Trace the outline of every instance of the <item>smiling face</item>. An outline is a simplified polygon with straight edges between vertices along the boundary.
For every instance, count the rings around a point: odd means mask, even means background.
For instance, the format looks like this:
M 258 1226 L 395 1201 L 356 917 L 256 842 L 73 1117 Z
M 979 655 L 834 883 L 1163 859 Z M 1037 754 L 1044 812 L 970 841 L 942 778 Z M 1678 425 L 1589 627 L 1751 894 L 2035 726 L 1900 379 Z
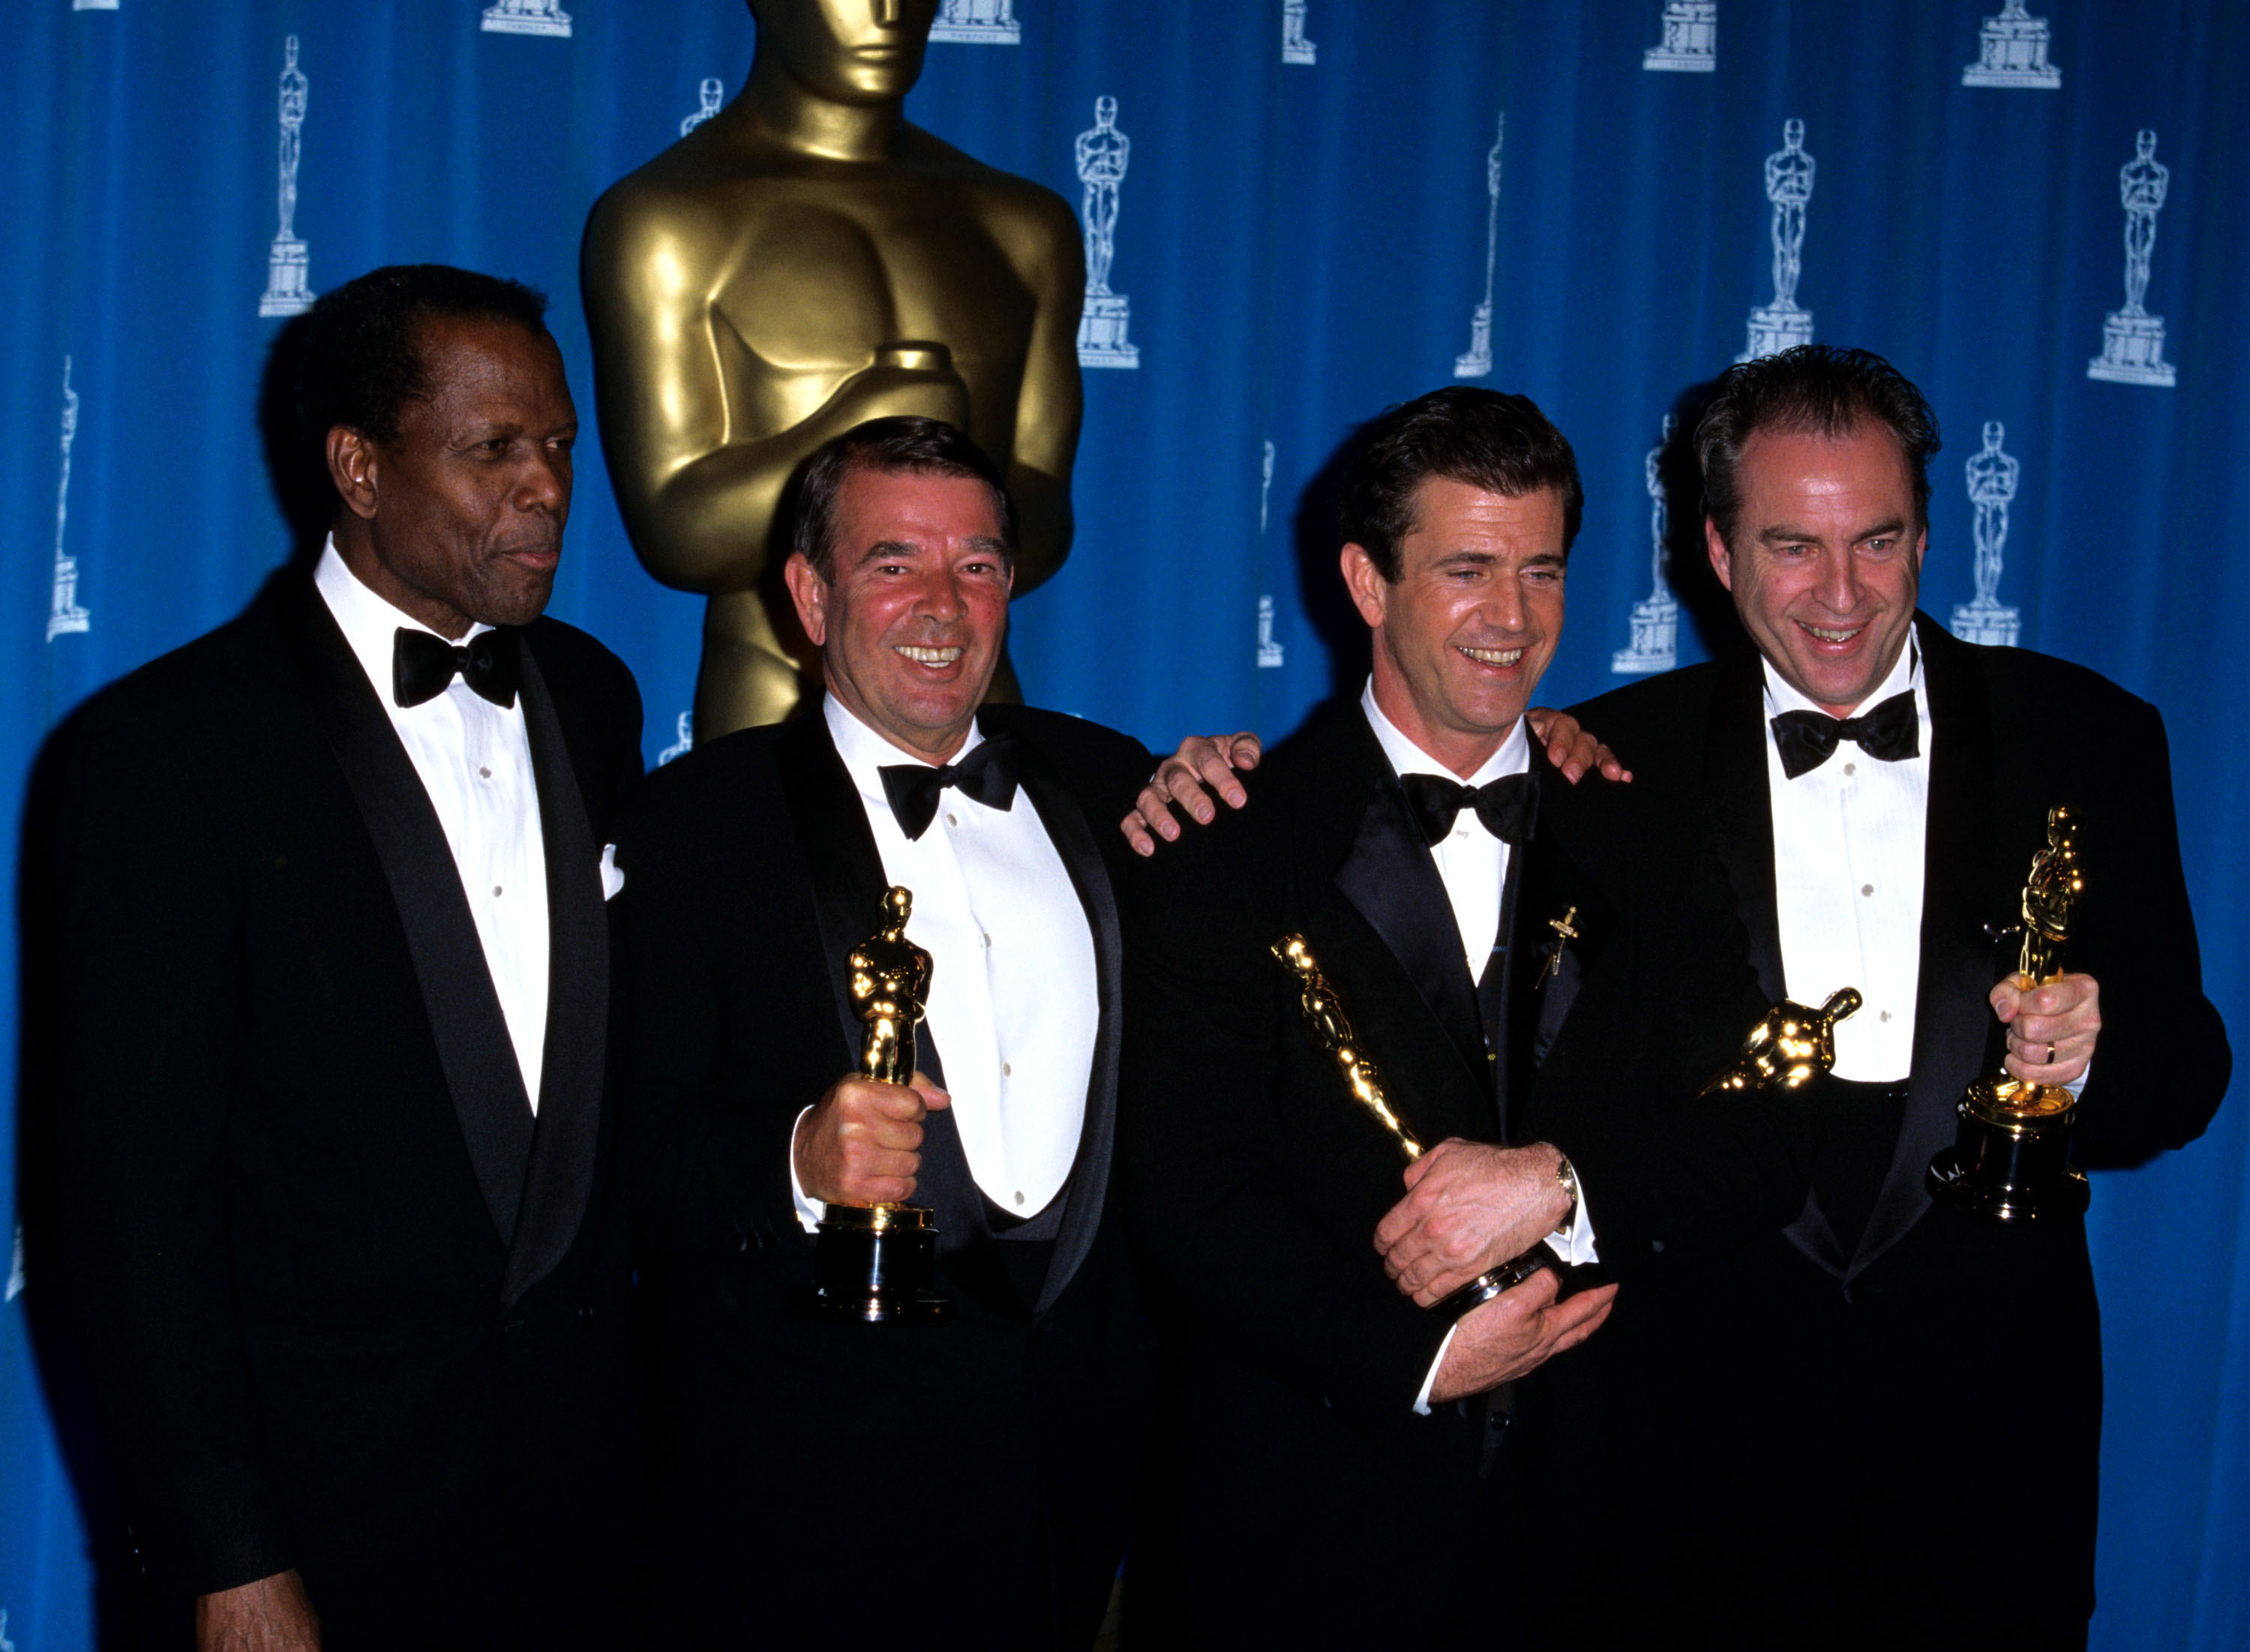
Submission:
M 991 489 L 977 477 L 855 470 L 845 476 L 834 496 L 833 580 L 824 580 L 803 554 L 792 555 L 783 573 L 808 637 L 822 650 L 826 685 L 846 707 L 895 744 L 932 761 L 945 761 L 960 750 L 1001 655 L 1012 578 Z
M 818 96 L 846 104 L 880 104 L 901 100 L 919 79 L 939 0 L 752 0 L 760 46 L 773 44 L 794 79 Z
M 1736 468 L 1740 496 L 1732 547 L 1706 521 L 1707 548 L 1747 631 L 1784 678 L 1816 705 L 1839 717 L 1851 715 L 1885 678 L 1900 657 L 1912 624 L 1927 533 L 1917 514 L 1908 465 L 1896 438 L 1881 425 L 1866 424 L 1840 439 L 1798 432 L 1759 430 L 1744 442 Z
M 1374 631 L 1373 690 L 1383 712 L 1423 750 L 1466 778 L 1491 756 L 1520 719 L 1559 641 L 1563 618 L 1565 508 L 1562 496 L 1550 488 L 1513 498 L 1443 476 L 1431 476 L 1416 488 L 1412 527 L 1400 540 L 1400 577 L 1395 584 L 1384 580 L 1363 547 L 1346 544 L 1342 564 L 1356 607 Z
M 382 442 L 341 426 L 328 434 L 329 465 L 345 507 L 336 525 L 339 552 L 362 583 L 445 637 L 459 638 L 473 623 L 519 626 L 538 616 L 550 596 L 570 500 L 576 414 L 552 338 L 509 320 L 438 317 L 418 325 L 415 341 L 432 395 L 404 403 L 395 438 Z

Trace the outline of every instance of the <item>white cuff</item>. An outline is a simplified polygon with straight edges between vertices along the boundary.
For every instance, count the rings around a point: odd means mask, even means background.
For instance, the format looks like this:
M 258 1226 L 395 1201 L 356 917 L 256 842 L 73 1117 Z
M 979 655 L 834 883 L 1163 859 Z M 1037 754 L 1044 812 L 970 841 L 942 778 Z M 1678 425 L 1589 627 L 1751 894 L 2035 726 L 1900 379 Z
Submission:
M 1588 1200 L 1581 1182 L 1574 1218 L 1567 1229 L 1559 1229 L 1544 1241 L 1563 1264 L 1573 1266 L 1587 1265 L 1599 1261 L 1594 1230 L 1590 1217 Z
M 1595 1234 L 1591 1220 L 1588 1201 L 1581 1184 L 1575 1215 L 1568 1228 L 1559 1229 L 1543 1241 L 1565 1265 L 1587 1265 L 1599 1261 Z M 1430 1415 L 1429 1396 L 1458 1325 L 1449 1329 L 1432 1364 L 1413 1404 L 1415 1415 Z
M 790 1180 L 796 1212 L 802 1226 L 807 1233 L 814 1232 L 825 1216 L 825 1202 L 811 1198 L 805 1193 L 798 1178 L 794 1161 L 794 1142 L 797 1128 L 812 1108 L 809 1106 L 801 1112 L 791 1128 L 788 1156 Z
M 1448 1330 L 1418 1391 L 1412 1409 L 1416 1415 L 1431 1415 L 1430 1395 L 1451 1342 L 1459 1327 L 1457 1324 Z
M 2091 1063 L 2089 1057 L 2088 1064 L 2077 1079 L 2066 1084 L 2062 1087 L 2075 1099 L 2081 1097 L 2090 1077 Z

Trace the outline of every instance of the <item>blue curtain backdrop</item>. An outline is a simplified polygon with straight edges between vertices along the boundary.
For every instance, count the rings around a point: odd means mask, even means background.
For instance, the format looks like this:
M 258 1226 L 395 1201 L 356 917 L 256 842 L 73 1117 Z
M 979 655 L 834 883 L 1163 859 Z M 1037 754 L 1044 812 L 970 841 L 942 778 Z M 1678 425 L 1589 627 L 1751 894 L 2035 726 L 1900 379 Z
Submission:
M 1489 290 L 1487 383 L 1531 394 L 1576 441 L 1589 499 L 1570 582 L 1570 629 L 1543 699 L 1563 704 L 1708 643 L 1655 583 L 1649 460 L 1674 404 L 1745 349 L 1752 311 L 1777 299 L 1769 164 L 1794 120 L 1814 168 L 1790 326 L 1887 354 L 1930 395 L 1950 439 L 1936 463 L 1925 607 L 2096 668 L 2164 709 L 2172 729 L 2182 843 L 2213 996 L 2239 1035 L 2250 1029 L 2243 774 L 2250 771 L 2234 623 L 2250 614 L 2250 427 L 2240 383 L 2250 358 L 2250 12 L 2235 1 L 2044 0 L 2045 27 L 2002 19 L 1998 84 L 1975 84 L 1991 1 L 1655 0 L 947 0 L 968 38 L 935 44 L 909 114 L 974 155 L 1080 200 L 1073 144 L 1106 95 L 1130 145 L 1110 285 L 1127 299 L 1137 367 L 1087 367 L 1075 547 L 1059 575 L 1018 607 L 1016 654 L 1029 696 L 1169 745 L 1183 730 L 1245 725 L 1282 733 L 1351 666 L 1328 642 L 1333 573 L 1319 520 L 1323 468 L 1356 421 L 1480 366 L 1474 321 Z M 44 734 L 91 690 L 236 613 L 288 546 L 262 461 L 256 408 L 274 319 L 278 117 L 289 41 L 306 87 L 293 224 L 315 293 L 380 263 L 439 259 L 542 285 L 583 410 L 592 403 L 576 258 L 587 207 L 746 76 L 754 29 L 737 0 L 563 0 L 568 35 L 481 27 L 488 0 L 12 0 L 0 25 L 0 783 L 15 803 Z M 2249 1126 L 2238 1103 L 2188 1152 L 2098 1180 L 2091 1222 L 2108 1325 L 2099 1648 L 2250 1646 Z M 90 1510 L 41 1313 L 53 1275 L 19 1244 L 0 1308 L 0 1649 L 77 1652 L 95 1635 Z M 556 610 L 618 648 L 644 685 L 651 761 L 680 741 L 695 667 L 701 604 L 646 577 L 622 533 L 590 419 Z M 2162 327 L 2152 372 L 2150 323 L 2107 321 L 2126 301 L 2127 183 L 2157 228 L 2143 307 Z M 1998 578 L 1977 604 L 1970 467 L 1991 422 L 2005 459 L 1983 463 L 1986 540 L 2006 525 Z M 500 0 L 501 20 L 554 10 L 553 0 Z M 22 1194 L 0 1131 L 0 1202 Z M 1932 1497 L 1975 1494 L 1933 1463 Z M 2120 178 L 2147 131 L 2157 167 Z M 1962 1395 L 2005 1428 L 2005 1395 Z

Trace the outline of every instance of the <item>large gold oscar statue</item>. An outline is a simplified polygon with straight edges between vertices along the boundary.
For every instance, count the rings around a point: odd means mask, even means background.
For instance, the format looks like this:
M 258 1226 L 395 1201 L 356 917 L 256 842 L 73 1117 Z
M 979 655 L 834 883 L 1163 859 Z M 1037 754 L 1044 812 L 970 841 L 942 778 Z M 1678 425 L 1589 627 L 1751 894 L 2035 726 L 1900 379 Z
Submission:
M 797 701 L 804 650 L 777 579 L 788 547 L 774 520 L 786 478 L 813 448 L 866 419 L 905 413 L 936 416 L 965 430 L 1004 469 L 1020 512 L 1016 592 L 1032 589 L 1060 566 L 1072 535 L 1068 490 L 1082 407 L 1074 339 L 1085 282 L 1081 237 L 1071 209 L 1052 190 L 986 166 L 904 120 L 901 103 L 919 77 L 938 0 L 749 0 L 758 27 L 752 73 L 739 98 L 601 196 L 586 227 L 582 280 L 594 348 L 597 411 L 610 472 L 635 550 L 657 579 L 708 596 L 694 730 L 700 740 L 783 718 Z M 1004 660 L 994 692 L 1013 685 Z

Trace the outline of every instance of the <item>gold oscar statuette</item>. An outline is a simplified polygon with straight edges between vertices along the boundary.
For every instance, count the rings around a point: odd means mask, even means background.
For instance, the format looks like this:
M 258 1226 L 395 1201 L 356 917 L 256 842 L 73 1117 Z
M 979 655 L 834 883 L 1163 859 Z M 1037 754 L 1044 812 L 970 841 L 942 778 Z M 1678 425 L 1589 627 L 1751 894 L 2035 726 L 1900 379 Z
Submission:
M 815 1238 L 815 1282 L 793 1288 L 785 1301 L 788 1311 L 797 1317 L 832 1322 L 940 1324 L 956 1319 L 955 1304 L 933 1290 L 937 1230 L 931 1208 L 897 1201 L 863 1207 L 829 1202 Z M 849 955 L 848 987 L 853 1010 L 864 1026 L 859 1076 L 879 1082 L 905 1086 L 915 1070 L 915 1024 L 922 1019 L 932 970 L 931 955 L 904 935 L 914 902 L 910 890 L 893 885 L 883 897 L 884 922 Z
M 2025 1083 L 2003 1070 L 1974 1083 L 1958 1105 L 1959 1125 L 1956 1145 L 1936 1156 L 1926 1174 L 1931 1197 L 1955 1211 L 1999 1224 L 2020 1225 L 2084 1213 L 2091 1197 L 2087 1177 L 2069 1160 L 2069 1133 L 2074 1119 L 2075 1098 L 2062 1086 Z M 2085 893 L 2077 813 L 2070 805 L 2057 805 L 2047 812 L 2046 844 L 2034 854 L 2021 899 L 2022 938 L 2018 978 L 2026 988 L 2048 983 L 2064 974 L 2063 953 Z
M 1375 1063 L 1359 1041 L 1336 991 L 1320 969 L 1303 936 L 1291 933 L 1273 943 L 1270 952 L 1298 981 L 1301 1013 L 1308 1042 L 1333 1062 L 1354 1098 L 1391 1138 L 1408 1161 L 1418 1160 L 1425 1149 L 1392 1109 Z M 1431 1305 L 1431 1311 L 1455 1320 L 1554 1263 L 1554 1253 L 1543 1242 L 1491 1270 Z
M 1754 1024 L 1744 1041 L 1742 1055 L 1708 1081 L 1699 1095 L 1763 1090 L 1797 1091 L 1831 1070 L 1835 1060 L 1833 1027 L 1860 1007 L 1864 1000 L 1857 988 L 1840 988 L 1818 1010 L 1786 999 L 1777 1002 Z M 1354 1098 L 1412 1161 L 1425 1151 L 1391 1106 L 1374 1063 L 1357 1037 L 1336 990 L 1319 968 L 1302 935 L 1288 934 L 1273 943 L 1270 951 L 1299 982 L 1301 1014 L 1308 1043 L 1332 1060 Z M 1432 1311 L 1456 1318 L 1527 1279 L 1556 1260 L 1544 1242 L 1432 1304 Z
M 701 741 L 788 717 L 817 660 L 781 581 L 791 540 L 783 493 L 799 464 L 826 441 L 879 416 L 921 415 L 960 428 L 999 466 L 1018 509 L 1013 593 L 1032 591 L 1060 567 L 1073 537 L 1069 493 L 1083 395 L 1075 341 L 1087 277 L 1082 234 L 1071 207 L 1047 187 L 986 165 L 907 120 L 903 105 L 920 76 L 939 0 L 749 0 L 756 24 L 754 63 L 740 95 L 602 195 L 587 221 L 581 269 L 604 454 L 632 548 L 655 579 L 707 598 L 693 729 Z M 1015 698 L 1004 655 L 991 695 Z M 700 0 L 713 13 L 741 0 Z
M 1778 1001 L 1755 1023 L 1745 1038 L 1740 1056 L 1709 1078 L 1698 1096 L 1765 1090 L 1798 1091 L 1832 1070 L 1835 1061 L 1834 1024 L 1860 1008 L 1864 1000 L 1858 989 L 1846 986 L 1834 992 L 1818 1010 L 1788 999 Z

